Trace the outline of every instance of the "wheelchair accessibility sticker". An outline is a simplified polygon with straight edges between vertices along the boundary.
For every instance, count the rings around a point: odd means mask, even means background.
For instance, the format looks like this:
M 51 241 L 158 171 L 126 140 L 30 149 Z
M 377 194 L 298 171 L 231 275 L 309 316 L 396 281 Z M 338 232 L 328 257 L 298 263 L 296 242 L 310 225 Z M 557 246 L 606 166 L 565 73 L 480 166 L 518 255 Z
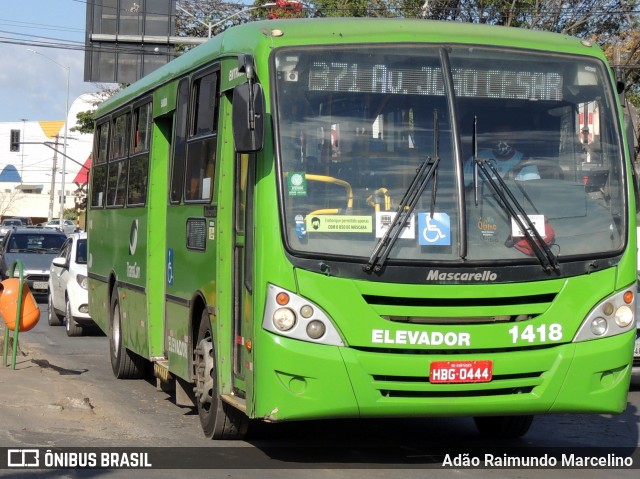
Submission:
M 451 237 L 450 218 L 448 214 L 435 212 L 432 217 L 430 213 L 418 213 L 418 229 L 419 233 L 418 238 L 420 245 L 451 245 Z

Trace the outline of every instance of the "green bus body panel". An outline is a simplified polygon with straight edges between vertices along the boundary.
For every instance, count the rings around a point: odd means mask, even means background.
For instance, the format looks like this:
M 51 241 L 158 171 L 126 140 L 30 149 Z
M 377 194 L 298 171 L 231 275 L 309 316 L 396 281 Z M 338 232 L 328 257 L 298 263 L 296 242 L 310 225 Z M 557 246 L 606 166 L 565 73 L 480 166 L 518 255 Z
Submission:
M 177 83 L 173 81 L 172 83 L 168 83 L 160 87 L 154 92 L 153 113 L 154 118 L 164 115 L 173 111 L 176 109 Z M 158 148 L 158 145 L 154 143 L 154 148 Z
M 122 321 L 124 330 L 123 341 L 133 351 L 147 357 L 147 337 L 148 319 L 146 298 L 148 273 L 146 252 L 148 240 L 146 210 L 141 208 L 103 210 L 92 214 L 89 221 L 89 253 L 90 271 L 104 278 L 104 282 L 108 282 L 112 274 L 115 278 L 123 313 Z M 95 287 L 102 292 L 97 296 L 98 307 L 92 306 L 96 299 L 92 293 L 90 296 L 90 307 L 92 311 L 92 317 L 104 331 L 108 331 L 110 303 L 108 285 L 96 285 L 96 279 L 90 279 L 91 288 Z M 134 227 L 137 232 L 133 254 L 129 247 Z M 90 234 L 98 227 L 102 234 Z M 107 307 L 100 307 L 102 302 Z M 121 247 L 124 243 L 128 247 Z
M 166 153 L 170 147 L 170 139 L 166 136 L 170 134 L 169 125 L 162 124 L 162 128 L 156 121 L 153 125 L 152 140 L 152 152 L 149 177 L 150 181 L 147 203 L 148 226 L 147 259 L 148 272 L 146 289 L 149 321 L 148 328 L 149 345 L 146 357 L 162 357 L 164 352 L 164 330 L 162 320 L 164 316 L 163 301 L 165 292 L 166 218 L 167 203 L 166 199 L 167 191 L 165 186 L 168 178 L 168 159 Z M 158 98 L 164 93 L 154 94 L 154 104 L 159 103 Z M 168 122 L 172 122 L 173 118 L 169 117 Z
M 389 330 L 388 338 L 397 337 L 396 331 L 413 331 L 444 334 L 452 331 L 457 337 L 455 347 L 471 350 L 518 346 L 549 345 L 550 341 L 514 345 L 510 343 L 512 335 L 507 331 L 519 322 L 453 325 L 420 325 L 384 320 L 383 316 L 416 317 L 461 317 L 533 314 L 538 315 L 525 323 L 534 327 L 556 323 L 562 325 L 562 339 L 553 343 L 571 342 L 582 320 L 593 306 L 583 298 L 602 299 L 614 290 L 615 280 L 615 269 L 611 268 L 598 273 L 559 280 L 518 284 L 476 285 L 405 285 L 368 282 L 331 278 L 299 270 L 297 275 L 300 293 L 325 308 L 338 325 L 349 346 L 375 347 L 377 343 L 372 342 L 372 330 Z M 450 299 L 454 302 L 460 301 L 461 306 L 401 306 L 369 305 L 362 295 L 397 298 Z M 497 303 L 500 299 L 512 296 L 517 298 L 522 295 L 523 299 L 516 304 L 508 306 L 464 306 L 464 298 L 495 298 Z M 528 295 L 553 293 L 555 297 L 553 303 L 537 303 L 530 305 L 525 302 Z M 384 341 L 384 348 L 406 348 L 411 342 L 407 336 L 404 343 Z M 454 349 L 446 344 L 435 345 L 427 344 L 421 347 L 431 350 Z M 344 307 L 344 297 L 349 297 L 349 308 Z M 469 344 L 462 340 L 466 338 L 469 334 Z
M 348 348 L 329 347 L 303 343 L 260 333 L 261 360 L 255 370 L 257 397 L 254 417 L 273 421 L 333 417 L 403 417 L 469 415 L 500 415 L 510 412 L 523 414 L 573 412 L 606 413 L 621 413 L 626 407 L 624 390 L 628 389 L 630 376 L 629 356 L 635 339 L 635 330 L 624 334 L 605 339 L 538 350 L 465 354 L 464 360 L 492 360 L 494 380 L 488 383 L 462 384 L 432 384 L 428 381 L 430 361 L 456 359 L 446 355 L 438 356 L 404 352 L 397 354 L 374 353 Z

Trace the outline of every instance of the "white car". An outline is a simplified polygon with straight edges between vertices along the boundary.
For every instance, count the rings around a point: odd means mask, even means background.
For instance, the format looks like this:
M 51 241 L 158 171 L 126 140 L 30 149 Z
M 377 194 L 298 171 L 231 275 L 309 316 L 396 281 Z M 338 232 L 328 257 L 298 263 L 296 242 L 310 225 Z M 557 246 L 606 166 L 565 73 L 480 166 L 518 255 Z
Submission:
M 67 336 L 79 336 L 83 334 L 84 329 L 95 325 L 88 312 L 87 243 L 87 232 L 72 233 L 63 244 L 58 257 L 54 258 L 51 264 L 49 279 L 48 323 L 53 326 L 66 325 Z
M 78 227 L 70 220 L 63 220 L 63 225 L 64 226 L 60 227 L 60 219 L 54 219 L 43 225 L 43 227 L 50 228 L 58 229 L 62 230 L 65 234 L 69 235 L 77 231 Z

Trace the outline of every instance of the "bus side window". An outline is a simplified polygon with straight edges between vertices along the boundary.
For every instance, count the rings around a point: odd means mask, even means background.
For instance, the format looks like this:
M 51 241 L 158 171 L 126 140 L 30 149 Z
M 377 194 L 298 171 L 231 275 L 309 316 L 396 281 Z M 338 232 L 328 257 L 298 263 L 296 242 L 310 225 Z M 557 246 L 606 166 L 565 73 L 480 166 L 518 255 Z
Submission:
M 146 201 L 148 178 L 149 148 L 149 144 L 151 124 L 151 102 L 148 102 L 134 109 L 134 121 L 133 144 L 132 155 L 129 162 L 127 204 L 128 206 L 135 205 L 143 205 Z
M 190 137 L 187 142 L 187 150 L 185 174 L 185 201 L 195 201 L 210 200 L 213 189 L 213 182 L 217 142 L 217 113 L 218 99 L 217 80 L 218 72 L 214 71 L 194 80 L 193 88 L 194 107 L 192 113 L 192 129 Z
M 131 119 L 129 111 L 116 117 L 113 121 L 113 126 L 111 140 L 111 146 L 108 165 L 107 186 L 107 206 L 123 206 L 125 202 L 125 197 L 127 182 L 128 160 L 129 143 L 128 142 Z
M 91 169 L 91 207 L 100 207 L 104 206 L 104 200 L 106 185 L 107 159 L 109 132 L 110 123 L 106 121 L 97 126 L 95 138 L 95 152 L 93 158 L 93 166 Z
M 183 182 L 186 153 L 187 115 L 187 111 L 189 96 L 189 87 L 188 78 L 184 78 L 179 82 L 177 97 L 177 105 L 173 159 L 171 175 L 171 182 L 170 199 L 171 203 L 179 203 L 182 198 Z

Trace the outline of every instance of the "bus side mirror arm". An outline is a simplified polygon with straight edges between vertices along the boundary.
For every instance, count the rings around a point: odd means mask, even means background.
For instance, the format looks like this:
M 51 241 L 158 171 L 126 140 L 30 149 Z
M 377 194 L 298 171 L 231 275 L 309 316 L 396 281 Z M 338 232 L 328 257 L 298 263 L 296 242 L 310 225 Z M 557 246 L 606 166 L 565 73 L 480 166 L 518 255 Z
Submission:
M 247 83 L 234 87 L 232 117 L 233 132 L 235 148 L 238 153 L 251 153 L 259 151 L 263 148 L 264 144 L 265 105 L 264 94 L 261 84 L 255 82 L 254 64 L 252 55 L 239 55 L 239 71 L 247 75 Z

